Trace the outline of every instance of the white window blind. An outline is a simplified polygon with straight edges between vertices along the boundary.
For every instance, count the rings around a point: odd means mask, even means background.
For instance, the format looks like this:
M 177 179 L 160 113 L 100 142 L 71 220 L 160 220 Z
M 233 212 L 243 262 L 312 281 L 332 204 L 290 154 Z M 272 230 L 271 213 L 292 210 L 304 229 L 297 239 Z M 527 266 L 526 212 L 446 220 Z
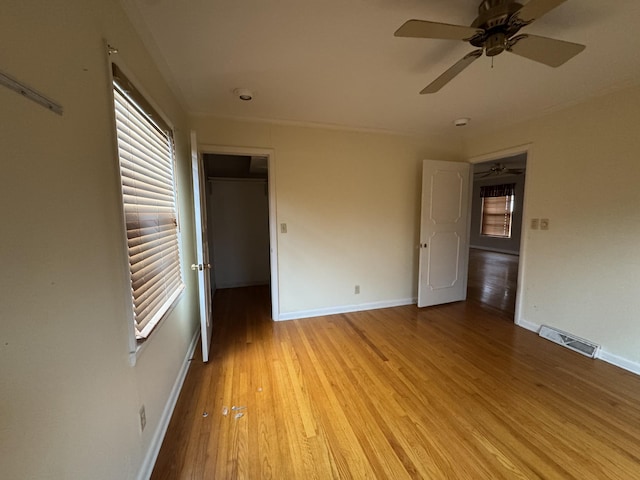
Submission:
M 513 207 L 513 196 L 508 195 L 497 197 L 483 197 L 481 234 L 487 236 L 506 238 L 511 238 L 512 213 Z
M 173 154 L 173 142 L 170 130 L 161 122 L 153 121 L 146 109 L 134 100 L 140 93 L 131 94 L 131 85 L 114 64 L 114 91 L 116 126 L 124 213 L 130 270 L 135 333 L 138 340 L 145 339 L 170 308 L 184 288 L 180 265 Z M 160 116 L 152 112 L 154 120 Z

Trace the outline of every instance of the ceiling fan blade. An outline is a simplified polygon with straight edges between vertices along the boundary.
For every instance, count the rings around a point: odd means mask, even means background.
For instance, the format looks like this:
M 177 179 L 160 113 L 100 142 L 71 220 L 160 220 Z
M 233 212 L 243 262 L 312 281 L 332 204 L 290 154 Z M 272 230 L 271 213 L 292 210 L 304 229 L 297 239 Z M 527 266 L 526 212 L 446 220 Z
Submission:
M 587 48 L 583 45 L 545 37 L 525 34 L 514 37 L 509 41 L 510 45 L 507 50 L 513 53 L 537 62 L 545 64 L 552 67 L 558 67 L 566 62 Z
M 531 0 L 521 8 L 516 14 L 518 19 L 525 23 L 530 23 L 544 15 L 566 1 L 567 0 Z
M 480 34 L 484 33 L 484 30 L 470 27 L 418 20 L 413 19 L 406 22 L 393 34 L 398 37 L 423 38 L 465 40 Z
M 437 92 L 483 54 L 482 48 L 471 52 L 464 57 L 442 74 L 435 80 L 421 91 L 420 94 L 428 94 Z

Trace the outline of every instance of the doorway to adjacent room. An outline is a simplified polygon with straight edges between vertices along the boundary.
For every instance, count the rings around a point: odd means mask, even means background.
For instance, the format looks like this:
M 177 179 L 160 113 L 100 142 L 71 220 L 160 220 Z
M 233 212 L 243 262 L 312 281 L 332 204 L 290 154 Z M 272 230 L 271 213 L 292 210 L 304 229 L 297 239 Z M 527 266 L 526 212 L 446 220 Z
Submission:
M 518 275 L 521 257 L 520 253 L 522 238 L 527 152 L 523 151 L 493 158 L 473 164 L 473 183 L 471 205 L 468 281 L 467 298 L 502 312 L 511 319 L 517 319 Z

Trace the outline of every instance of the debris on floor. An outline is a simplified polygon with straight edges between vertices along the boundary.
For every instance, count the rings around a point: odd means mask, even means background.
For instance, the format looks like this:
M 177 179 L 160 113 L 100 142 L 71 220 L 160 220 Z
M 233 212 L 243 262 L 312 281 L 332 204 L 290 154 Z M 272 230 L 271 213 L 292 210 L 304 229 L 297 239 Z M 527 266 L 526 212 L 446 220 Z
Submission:
M 242 418 L 245 414 L 244 410 L 246 410 L 248 406 L 239 406 L 233 405 L 230 410 L 228 406 L 223 406 L 221 414 L 225 417 L 229 415 L 230 411 L 234 413 L 234 417 L 236 420 Z M 203 416 L 207 416 L 204 413 Z

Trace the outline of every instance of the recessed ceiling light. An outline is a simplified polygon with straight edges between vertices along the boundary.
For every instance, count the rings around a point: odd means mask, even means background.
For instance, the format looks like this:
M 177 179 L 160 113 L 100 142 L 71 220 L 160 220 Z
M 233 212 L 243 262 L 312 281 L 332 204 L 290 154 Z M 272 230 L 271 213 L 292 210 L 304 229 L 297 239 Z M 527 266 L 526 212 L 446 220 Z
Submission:
M 233 92 L 239 99 L 244 101 L 248 101 L 252 100 L 253 96 L 253 94 L 250 90 L 243 88 L 236 88 Z
M 456 127 L 462 127 L 468 125 L 470 121 L 470 118 L 461 118 L 454 120 L 454 122 L 453 122 Z

